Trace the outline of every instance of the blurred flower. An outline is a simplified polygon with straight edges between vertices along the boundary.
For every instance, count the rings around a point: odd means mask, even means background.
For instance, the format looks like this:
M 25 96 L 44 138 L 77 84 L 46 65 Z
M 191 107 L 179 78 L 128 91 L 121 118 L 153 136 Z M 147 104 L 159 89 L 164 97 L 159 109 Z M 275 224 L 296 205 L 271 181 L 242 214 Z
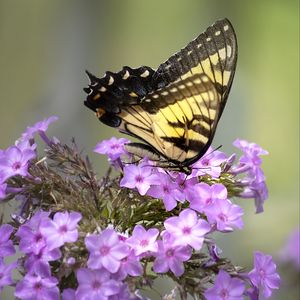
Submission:
M 42 221 L 41 226 L 41 232 L 45 237 L 46 235 L 47 245 L 50 251 L 61 246 L 65 243 L 70 242 L 75 242 L 78 237 L 77 223 L 81 220 L 82 216 L 79 212 L 73 212 L 69 213 L 67 212 L 61 213 L 63 212 L 58 212 L 54 215 L 53 220 L 48 218 Z
M 130 142 L 130 141 L 124 138 L 120 138 L 112 137 L 111 139 L 102 141 L 97 144 L 94 149 L 94 152 L 102 154 L 107 155 L 110 160 L 112 161 L 116 160 L 122 156 L 123 154 L 127 154 L 126 150 L 124 149 L 124 145 Z
M 9 239 L 13 231 L 14 230 L 12 226 L 8 224 L 4 224 L 0 226 L 0 258 L 1 258 L 15 254 L 16 251 L 15 250 L 12 240 Z
M 140 255 L 149 252 L 157 252 L 158 247 L 157 242 L 156 240 L 159 234 L 159 233 L 158 229 L 154 228 L 149 228 L 151 229 L 147 230 L 141 225 L 136 225 L 133 230 L 132 235 L 131 237 L 126 240 L 126 243 L 132 247 L 134 249 L 135 255 Z
M 265 298 L 269 298 L 272 294 L 272 289 L 278 289 L 280 284 L 280 278 L 276 270 L 276 266 L 272 259 L 272 256 L 263 254 L 263 253 L 256 250 L 254 260 L 254 269 L 249 272 L 249 277 L 253 285 L 262 291 Z
M 88 258 L 87 266 L 92 269 L 99 269 L 103 267 L 107 270 L 112 273 L 116 273 L 120 267 L 122 259 L 129 255 L 129 247 L 123 242 L 119 240 L 118 235 L 113 229 L 108 228 L 104 230 L 99 234 L 94 234 L 90 235 L 85 238 L 85 244 L 90 253 L 89 260 Z
M 196 212 L 190 209 L 185 209 L 180 213 L 178 217 L 171 217 L 167 219 L 164 223 L 167 232 L 174 238 L 173 245 L 185 246 L 189 245 L 196 250 L 200 250 L 202 246 L 204 239 L 204 235 L 210 231 L 211 227 L 206 221 L 202 219 L 198 219 Z
M 106 300 L 109 296 L 114 295 L 119 293 L 120 287 L 120 283 L 110 278 L 110 273 L 104 269 L 96 270 L 91 270 L 86 268 L 82 268 L 77 271 L 78 288 L 75 293 L 76 295 L 76 300 Z
M 163 200 L 166 210 L 170 211 L 177 206 L 177 201 L 181 201 L 182 194 L 178 189 L 178 185 L 172 179 L 168 174 L 157 172 L 156 175 L 157 175 L 152 182 L 152 184 L 148 191 L 147 190 L 147 195 L 149 195 L 155 198 L 158 198 Z
M 232 204 L 231 200 L 225 199 L 220 199 L 213 202 L 214 203 L 205 210 L 206 215 L 210 224 L 216 224 L 217 230 L 222 231 L 231 231 L 233 230 L 232 226 L 242 230 L 243 224 L 241 217 L 243 214 L 243 209 L 237 205 Z
M 3 182 L 7 179 L 11 177 L 16 175 L 20 175 L 25 177 L 29 175 L 28 170 L 29 161 L 37 156 L 36 155 L 36 154 L 33 150 L 29 149 L 25 149 L 21 151 L 18 147 L 14 146 L 11 146 L 3 152 L 0 156 L 0 178 Z
M 168 242 L 168 239 L 165 239 L 158 241 L 158 250 L 155 255 L 156 257 L 153 266 L 153 270 L 158 273 L 165 273 L 170 269 L 177 277 L 181 276 L 184 272 L 184 267 L 183 262 L 189 260 L 192 254 L 192 249 L 188 246 L 174 246 Z
M 56 278 L 51 276 L 50 267 L 46 264 L 41 263 L 35 265 L 31 272 L 27 273 L 22 280 L 18 282 L 16 288 L 15 292 L 15 296 L 23 300 L 43 299 L 44 300 L 54 300 L 59 299 L 59 290 L 57 286 L 58 282 Z
M 137 166 L 135 165 L 129 165 L 124 167 L 124 175 L 120 182 L 120 186 L 122 187 L 133 188 L 137 188 L 138 192 L 142 195 L 145 195 L 149 189 L 151 185 L 155 183 L 156 181 L 157 175 L 152 173 L 152 167 L 144 166 L 141 164 Z
M 297 229 L 290 233 L 290 234 L 284 247 L 281 252 L 281 257 L 282 261 L 292 263 L 299 272 L 300 270 L 300 228 L 297 228 Z
M 206 290 L 204 295 L 207 300 L 242 300 L 244 299 L 243 294 L 245 289 L 245 285 L 243 281 L 239 279 L 235 278 L 231 278 L 229 274 L 225 271 L 221 269 L 218 274 L 215 280 L 214 286 L 213 287 Z
M 227 198 L 227 190 L 225 186 L 221 184 L 215 184 L 211 185 L 211 186 L 206 183 L 199 183 L 194 186 L 191 190 L 191 194 L 189 198 L 190 200 L 190 208 L 202 213 L 205 213 L 207 208 L 213 205 L 215 201 L 220 200 L 226 200 Z
M 3 259 L 1 257 L 0 259 L 0 294 L 2 291 L 3 287 L 10 285 L 12 285 L 14 282 L 12 278 L 12 272 L 17 266 L 17 262 L 14 262 L 10 264 L 5 264 Z M 0 295 L 1 297 L 1 293 Z

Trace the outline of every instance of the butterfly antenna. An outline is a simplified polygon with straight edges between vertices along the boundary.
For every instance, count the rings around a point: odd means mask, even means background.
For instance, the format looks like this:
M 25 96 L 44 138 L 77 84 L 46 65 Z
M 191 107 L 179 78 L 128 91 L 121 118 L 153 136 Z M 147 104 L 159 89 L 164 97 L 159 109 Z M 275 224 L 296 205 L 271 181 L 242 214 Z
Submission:
M 92 85 L 96 83 L 97 83 L 98 79 L 98 78 L 87 70 L 85 71 L 88 76 L 89 80 L 90 80 L 90 84 Z

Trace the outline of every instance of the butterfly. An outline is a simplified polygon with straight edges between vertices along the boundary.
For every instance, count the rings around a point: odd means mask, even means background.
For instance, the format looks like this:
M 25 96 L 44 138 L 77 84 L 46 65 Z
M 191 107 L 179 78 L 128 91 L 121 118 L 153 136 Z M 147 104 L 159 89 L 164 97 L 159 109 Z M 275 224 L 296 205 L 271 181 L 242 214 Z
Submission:
M 155 70 L 145 65 L 134 69 L 127 66 L 117 73 L 106 72 L 103 78 L 98 78 L 87 71 L 90 83 L 84 90 L 87 94 L 84 104 L 96 113 L 97 118 L 106 125 L 116 128 L 121 132 L 139 139 L 142 143 L 130 143 L 125 146 L 128 152 L 140 158 L 147 157 L 151 160 L 157 162 L 158 166 L 190 173 L 192 164 L 198 160 L 205 154 L 212 142 L 218 122 L 223 112 L 234 77 L 237 59 L 237 39 L 233 27 L 228 19 L 223 19 L 217 21 L 186 46 L 163 63 Z

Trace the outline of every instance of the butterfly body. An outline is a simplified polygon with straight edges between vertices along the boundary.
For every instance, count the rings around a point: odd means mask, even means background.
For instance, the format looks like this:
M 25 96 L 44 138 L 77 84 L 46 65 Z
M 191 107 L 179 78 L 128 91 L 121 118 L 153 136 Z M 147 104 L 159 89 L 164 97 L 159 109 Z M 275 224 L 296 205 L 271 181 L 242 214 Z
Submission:
M 189 166 L 202 157 L 211 144 L 220 118 L 226 103 L 234 75 L 237 57 L 237 43 L 235 34 L 232 26 L 228 20 L 224 19 L 216 22 L 185 47 L 173 55 L 156 70 L 145 66 L 134 69 L 125 66 L 119 73 L 107 72 L 104 77 L 100 79 L 89 73 L 90 85 L 85 90 L 88 94 L 85 105 L 94 111 L 101 122 L 109 126 L 117 128 L 121 132 L 136 137 L 144 143 L 134 143 L 127 145 L 127 150 L 140 157 L 149 156 L 161 166 L 167 166 L 173 169 L 188 170 Z

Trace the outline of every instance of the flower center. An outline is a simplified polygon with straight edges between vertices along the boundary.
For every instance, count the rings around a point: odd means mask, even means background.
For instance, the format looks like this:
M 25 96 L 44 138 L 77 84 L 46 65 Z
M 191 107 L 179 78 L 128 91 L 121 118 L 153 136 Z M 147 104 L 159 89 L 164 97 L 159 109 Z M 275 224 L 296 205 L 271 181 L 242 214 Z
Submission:
M 228 221 L 228 217 L 224 214 L 222 213 L 221 212 L 218 216 L 219 219 L 224 222 Z
M 111 149 L 115 149 L 114 150 L 119 148 L 119 144 L 113 144 L 112 146 L 111 144 Z
M 149 245 L 149 241 L 147 240 L 141 240 L 140 242 L 140 246 L 145 247 Z
M 228 299 L 229 294 L 227 289 L 222 289 L 220 293 L 221 298 L 225 300 Z
M 121 260 L 122 263 L 126 263 L 128 261 L 128 257 L 125 257 L 122 259 Z
M 163 186 L 163 192 L 169 194 L 170 191 L 168 186 Z
M 109 255 L 107 254 L 110 252 L 110 248 L 108 246 L 104 246 L 100 248 L 100 254 L 103 256 Z
M 17 170 L 21 168 L 21 163 L 19 162 L 14 162 L 12 166 L 13 171 L 14 170 Z
M 205 204 L 208 205 L 212 204 L 212 198 L 210 197 L 205 200 Z
M 136 182 L 141 183 L 143 182 L 144 178 L 140 175 L 136 175 L 135 178 Z
M 174 250 L 172 249 L 168 249 L 166 253 L 166 256 L 169 257 L 173 257 L 174 255 Z
M 265 270 L 264 269 L 260 269 L 259 272 L 260 277 L 263 279 L 265 278 Z
M 41 282 L 36 282 L 34 285 L 34 289 L 37 290 L 41 290 L 42 289 L 42 285 Z
M 121 241 L 126 241 L 127 238 L 125 236 L 119 235 L 118 234 L 118 239 Z
M 189 227 L 184 227 L 182 231 L 184 235 L 189 235 L 191 232 L 191 228 Z
M 208 159 L 204 159 L 203 158 L 202 163 L 204 166 L 208 166 L 209 164 L 209 160 Z
M 61 227 L 60 225 L 59 231 L 61 234 L 65 234 L 67 231 L 67 226 L 66 225 L 62 225 Z
M 37 233 L 35 236 L 35 242 L 38 243 L 42 241 L 43 239 L 43 237 L 41 233 Z
M 92 284 L 92 288 L 95 290 L 96 290 L 100 289 L 101 285 L 102 284 L 98 281 L 94 281 Z

